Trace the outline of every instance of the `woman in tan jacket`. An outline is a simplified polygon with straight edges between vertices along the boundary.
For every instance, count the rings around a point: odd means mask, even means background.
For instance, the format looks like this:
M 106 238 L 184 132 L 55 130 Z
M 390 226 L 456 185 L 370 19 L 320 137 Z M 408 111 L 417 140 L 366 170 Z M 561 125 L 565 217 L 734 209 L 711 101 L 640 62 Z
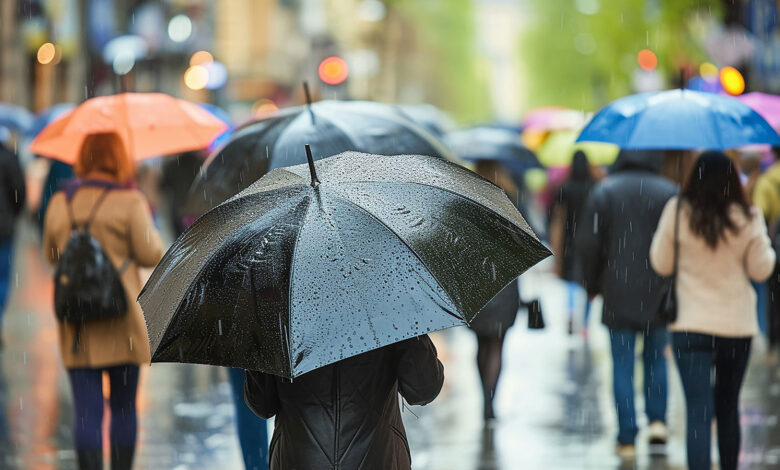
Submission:
M 678 303 L 677 320 L 668 327 L 672 332 L 672 344 L 686 398 L 687 422 L 687 457 L 689 470 L 710 470 L 711 423 L 716 418 L 721 470 L 736 470 L 740 450 L 739 394 L 750 354 L 751 337 L 757 333 L 756 295 L 749 281 L 764 281 L 773 271 L 775 259 L 762 215 L 758 209 L 749 205 L 742 189 L 738 173 L 731 161 L 720 152 L 705 152 L 696 162 L 681 196 L 679 223 L 678 271 L 676 280 Z M 673 197 L 665 207 L 651 246 L 650 257 L 653 268 L 662 276 L 673 274 L 675 214 L 678 199 Z M 710 380 L 714 371 L 715 381 Z
M 75 325 L 59 323 L 60 348 L 64 365 L 68 372 L 73 394 L 75 430 L 74 435 L 79 465 L 82 470 L 101 469 L 103 464 L 101 434 L 103 411 L 102 375 L 106 372 L 110 381 L 111 430 L 111 470 L 130 469 L 135 449 L 137 422 L 135 403 L 140 365 L 150 363 L 150 351 L 145 322 L 140 308 L 135 300 L 142 286 L 138 268 L 155 266 L 162 254 L 162 244 L 153 223 L 146 200 L 139 191 L 126 188 L 133 175 L 131 162 L 127 156 L 120 138 L 115 134 L 93 134 L 86 138 L 74 169 L 78 180 L 53 196 L 45 214 L 43 242 L 44 255 L 55 267 L 71 235 L 70 204 L 75 224 L 81 227 L 93 213 L 88 231 L 100 244 L 118 271 L 127 297 L 128 312 L 120 317 L 86 323 L 82 326 L 77 339 Z

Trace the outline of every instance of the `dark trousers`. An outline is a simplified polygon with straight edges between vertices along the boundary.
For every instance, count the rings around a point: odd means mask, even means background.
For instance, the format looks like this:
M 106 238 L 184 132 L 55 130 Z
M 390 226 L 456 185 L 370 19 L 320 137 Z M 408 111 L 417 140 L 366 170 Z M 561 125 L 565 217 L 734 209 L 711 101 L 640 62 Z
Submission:
M 687 414 L 687 456 L 689 470 L 710 470 L 711 428 L 713 418 L 716 419 L 721 470 L 737 470 L 740 445 L 740 429 L 738 403 L 740 390 L 747 366 L 750 353 L 751 338 L 729 338 L 693 333 L 674 333 L 672 339 L 673 348 L 685 395 Z
M 265 420 L 254 414 L 247 406 L 244 399 L 244 384 L 246 380 L 246 372 L 242 369 L 228 368 L 228 374 L 233 395 L 236 417 L 237 432 L 246 470 L 267 470 L 269 453 L 267 425 Z
M 12 257 L 13 253 L 13 238 L 4 239 L 0 238 L 0 326 L 2 326 L 3 313 L 11 291 L 11 282 L 13 261 Z
M 137 430 L 136 397 L 139 373 L 139 367 L 135 365 L 121 365 L 105 368 L 79 368 L 67 369 L 72 389 L 74 408 L 74 436 L 76 450 L 91 450 L 102 449 L 102 425 L 104 405 L 102 382 L 102 373 L 107 371 L 110 381 L 110 407 L 111 411 L 110 438 L 112 447 L 123 448 L 135 448 Z
M 619 427 L 618 444 L 634 444 L 638 430 L 634 398 L 634 378 L 636 337 L 641 334 L 644 340 L 643 353 L 645 412 L 650 422 L 659 421 L 666 422 L 668 385 L 667 376 L 667 364 L 663 352 L 668 340 L 668 334 L 665 327 L 642 332 L 632 330 L 610 329 L 611 350 L 613 361 L 613 388 Z

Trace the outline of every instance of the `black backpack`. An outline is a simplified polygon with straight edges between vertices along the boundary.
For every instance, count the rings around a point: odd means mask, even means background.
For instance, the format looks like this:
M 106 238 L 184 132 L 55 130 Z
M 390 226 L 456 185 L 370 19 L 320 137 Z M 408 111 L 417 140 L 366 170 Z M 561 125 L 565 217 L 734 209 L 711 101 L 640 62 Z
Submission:
M 74 353 L 78 351 L 79 334 L 82 326 L 90 322 L 118 317 L 126 314 L 128 307 L 126 295 L 119 274 L 126 269 L 130 259 L 125 261 L 119 271 L 114 267 L 100 244 L 89 232 L 89 227 L 99 207 L 108 193 L 106 188 L 96 202 L 87 220 L 80 229 L 76 224 L 70 201 L 66 201 L 72 232 L 63 252 L 56 270 L 54 280 L 55 288 L 54 292 L 55 314 L 59 321 L 76 325 L 76 338 L 73 345 Z

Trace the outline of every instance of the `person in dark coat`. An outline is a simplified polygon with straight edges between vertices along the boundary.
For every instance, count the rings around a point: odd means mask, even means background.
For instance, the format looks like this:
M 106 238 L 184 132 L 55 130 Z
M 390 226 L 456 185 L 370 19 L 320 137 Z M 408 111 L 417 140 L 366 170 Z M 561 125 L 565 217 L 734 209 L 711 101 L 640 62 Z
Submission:
M 276 416 L 270 447 L 270 470 L 340 469 L 345 470 L 411 470 L 411 457 L 400 411 L 398 393 L 411 405 L 426 405 L 437 397 L 443 385 L 443 366 L 438 359 L 435 347 L 427 334 L 364 353 L 312 371 L 292 380 L 256 371 L 247 371 L 244 395 L 247 405 L 259 416 L 266 419 Z
M 10 283 L 12 275 L 13 256 L 13 244 L 15 221 L 21 213 L 25 204 L 26 194 L 25 178 L 16 154 L 0 142 L 0 346 L 2 346 L 2 322 L 3 314 L 10 291 Z
M 582 225 L 581 219 L 584 205 L 590 191 L 596 182 L 592 175 L 589 161 L 586 154 L 579 149 L 574 155 L 568 179 L 561 187 L 553 209 L 550 232 L 551 242 L 555 253 L 556 267 L 556 274 L 567 283 L 568 297 L 568 332 L 572 335 L 574 327 L 574 313 L 578 294 L 582 295 L 582 271 L 580 261 L 576 255 L 575 242 Z M 590 309 L 590 302 L 586 297 L 583 326 L 583 333 L 586 333 Z
M 667 366 L 663 351 L 668 341 L 666 325 L 658 323 L 655 317 L 660 300 L 662 280 L 650 267 L 649 252 L 652 238 L 665 204 L 677 191 L 676 185 L 652 171 L 652 166 L 660 156 L 647 152 L 624 152 L 620 155 L 612 173 L 591 190 L 586 203 L 576 247 L 581 260 L 586 290 L 590 296 L 601 294 L 604 300 L 602 318 L 610 333 L 613 368 L 613 388 L 618 418 L 617 454 L 626 459 L 634 456 L 634 442 L 638 432 L 633 387 L 636 336 L 642 334 L 644 341 L 643 359 L 644 372 L 645 409 L 650 424 L 650 443 L 661 444 L 666 442 Z
M 170 223 L 177 239 L 187 228 L 182 210 L 187 200 L 190 188 L 197 176 L 204 161 L 197 151 L 184 152 L 175 158 L 168 159 L 162 169 L 162 175 L 160 183 L 160 190 L 165 195 L 169 208 Z
M 514 324 L 518 310 L 521 304 L 518 279 L 511 282 L 482 308 L 471 322 L 470 326 L 477 336 L 477 365 L 483 392 L 483 416 L 486 422 L 495 418 L 493 403 L 501 370 L 503 345 L 507 330 Z M 479 161 L 476 168 L 477 173 L 501 187 L 516 205 L 517 191 L 510 174 L 500 163 L 493 161 Z

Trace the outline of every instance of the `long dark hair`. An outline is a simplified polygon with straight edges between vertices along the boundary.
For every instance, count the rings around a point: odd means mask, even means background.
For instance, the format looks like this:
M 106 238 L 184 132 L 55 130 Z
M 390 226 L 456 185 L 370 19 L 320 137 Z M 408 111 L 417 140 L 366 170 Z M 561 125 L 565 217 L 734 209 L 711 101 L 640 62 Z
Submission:
M 708 151 L 701 154 L 690 174 L 682 192 L 682 199 L 686 201 L 691 205 L 690 228 L 694 234 L 701 236 L 712 249 L 716 248 L 719 241 L 724 238 L 726 229 L 735 234 L 739 229 L 730 216 L 731 205 L 736 205 L 742 210 L 746 217 L 750 217 L 750 207 L 744 194 L 738 172 L 731 160 L 722 153 L 717 151 Z

